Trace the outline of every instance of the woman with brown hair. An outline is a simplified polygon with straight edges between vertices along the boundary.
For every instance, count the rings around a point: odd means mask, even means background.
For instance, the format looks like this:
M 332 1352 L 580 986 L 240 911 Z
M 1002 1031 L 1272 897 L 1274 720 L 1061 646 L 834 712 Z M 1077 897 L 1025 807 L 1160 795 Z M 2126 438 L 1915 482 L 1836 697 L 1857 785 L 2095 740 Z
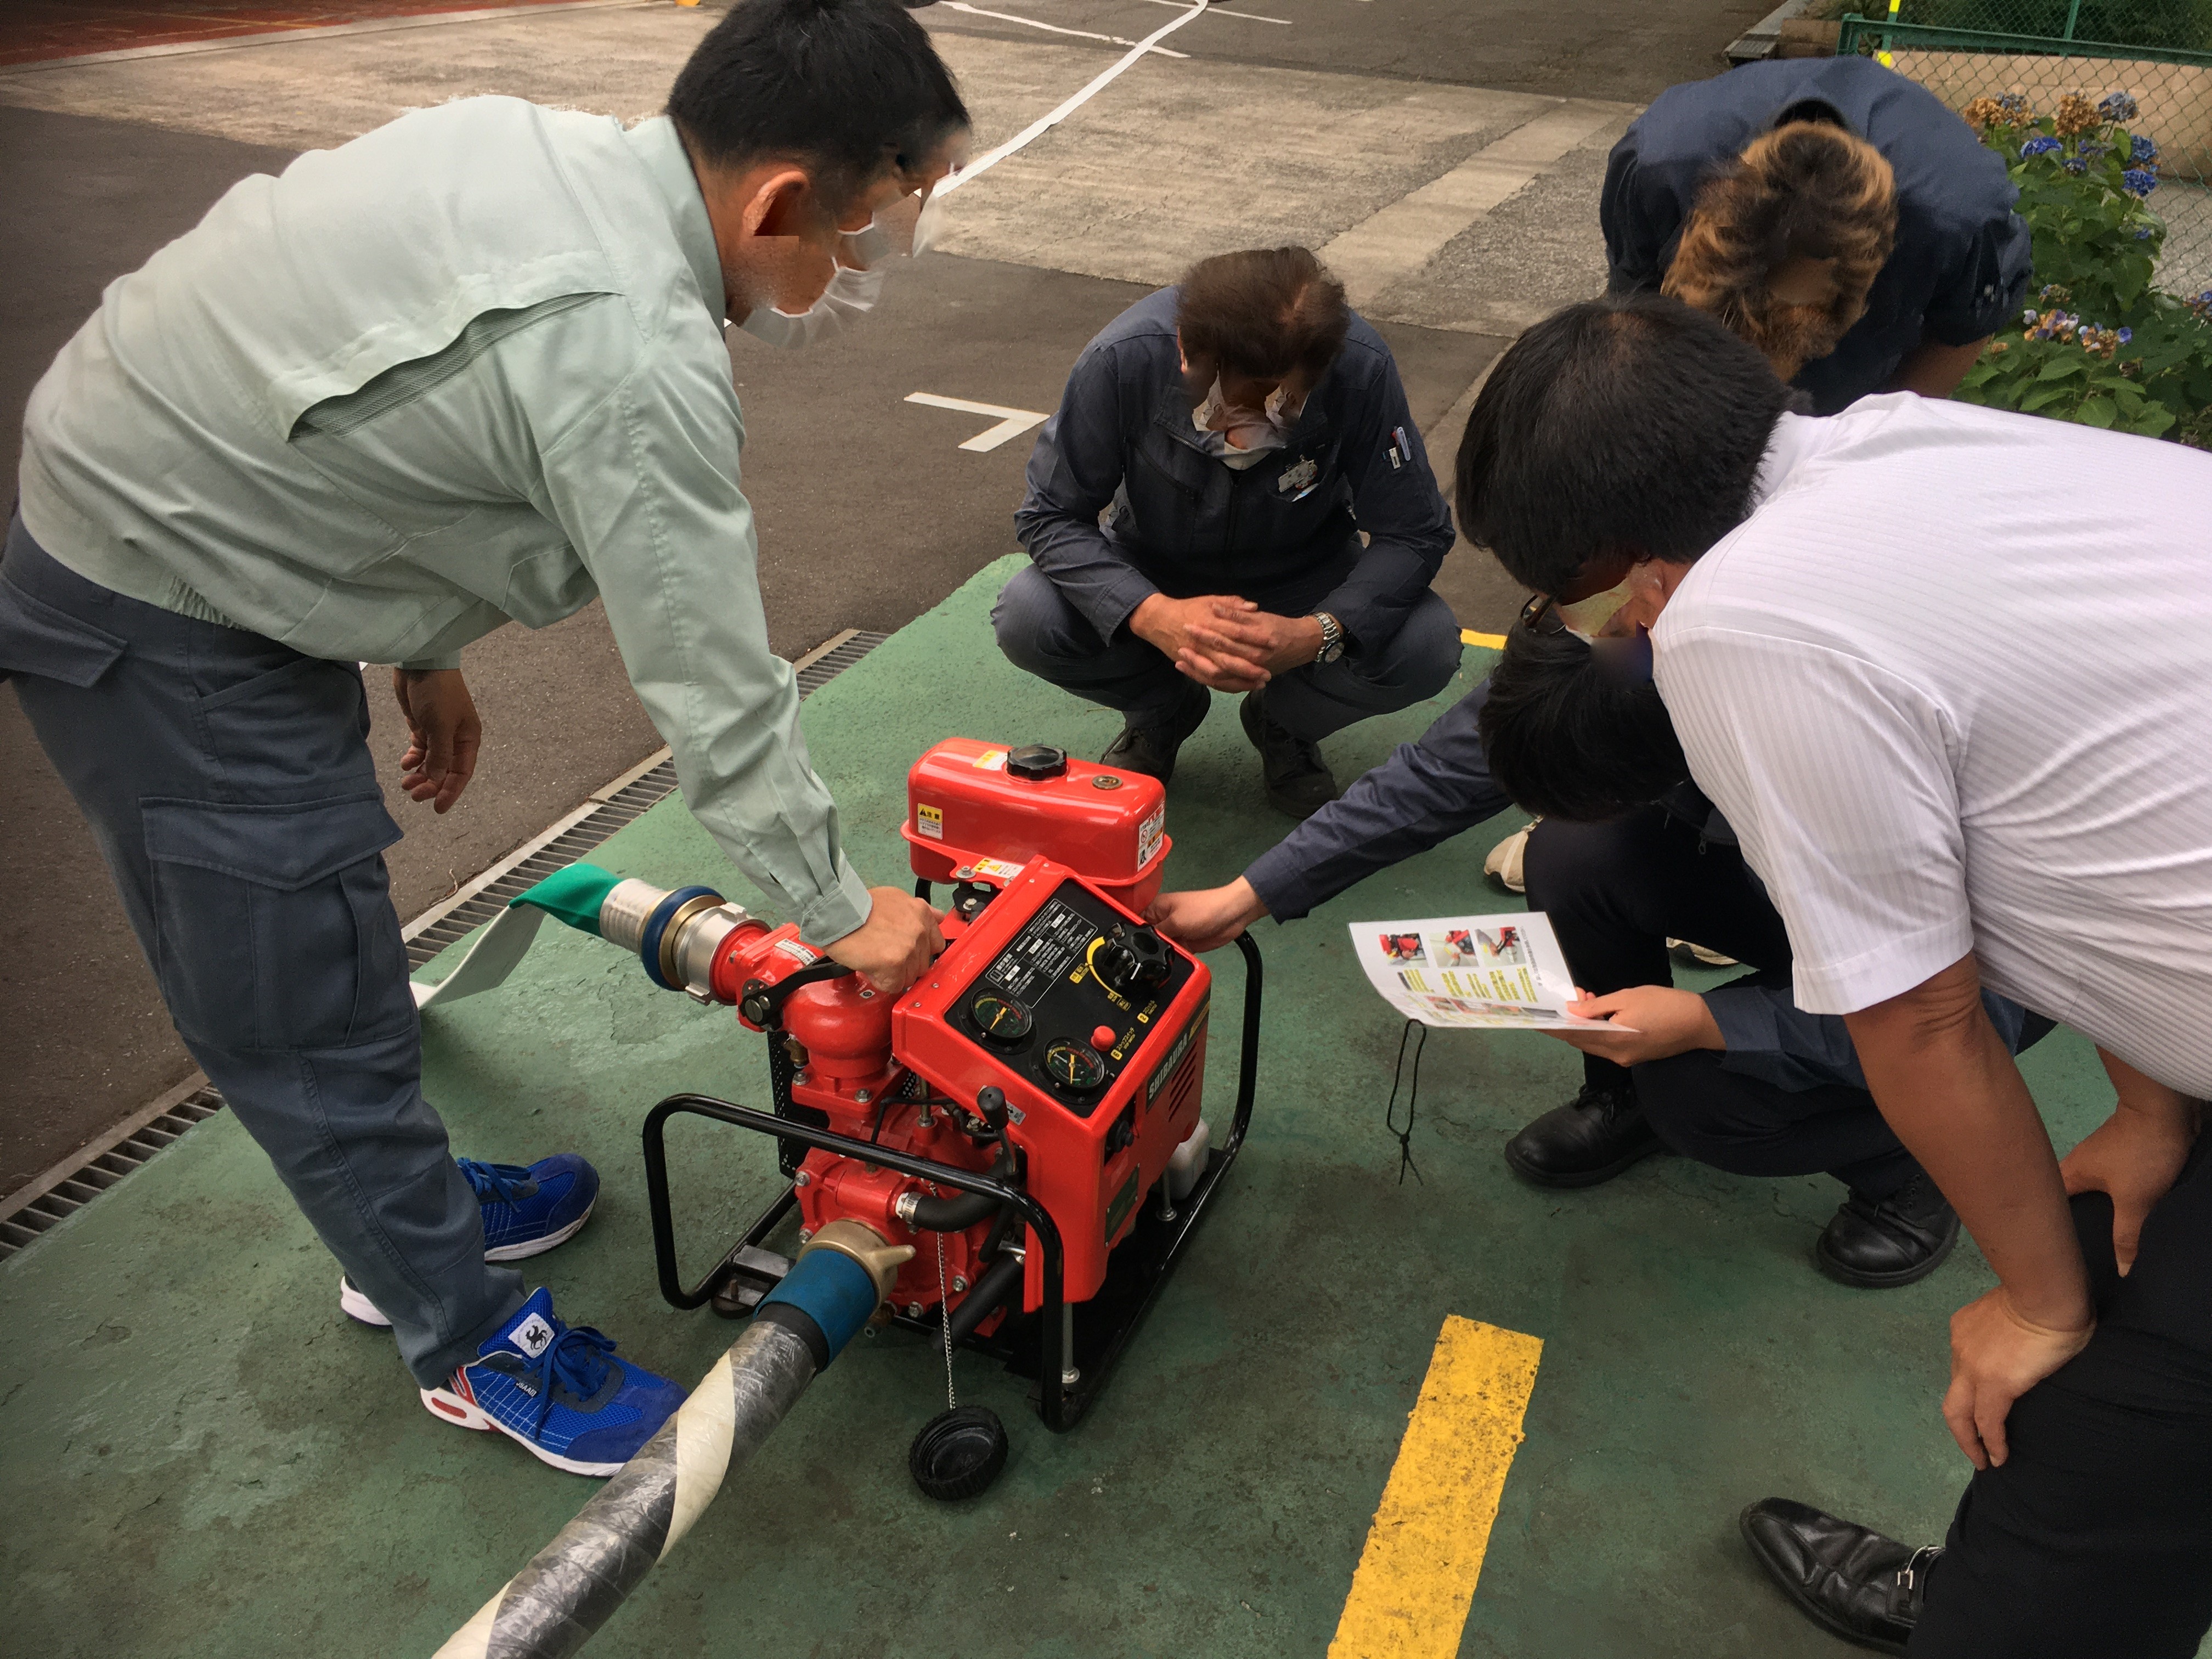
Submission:
M 1868 59 L 1851 58 L 1754 64 L 1662 94 L 1612 151 L 1601 210 L 1613 293 L 1657 288 L 1719 318 L 1764 354 L 1780 376 L 1808 394 L 1814 413 L 1832 413 L 1863 395 L 1891 390 L 1948 397 L 1997 327 L 2023 302 L 2030 243 L 2003 161 L 1929 91 Z

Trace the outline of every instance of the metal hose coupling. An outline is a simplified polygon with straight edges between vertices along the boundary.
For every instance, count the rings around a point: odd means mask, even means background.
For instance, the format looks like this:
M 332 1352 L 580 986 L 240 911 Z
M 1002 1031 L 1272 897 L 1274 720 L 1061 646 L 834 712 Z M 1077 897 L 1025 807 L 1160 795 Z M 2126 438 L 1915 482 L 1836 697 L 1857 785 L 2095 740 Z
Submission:
M 781 1285 L 764 1299 L 744 1335 L 723 1355 L 659 1431 L 590 1499 L 574 1519 L 438 1650 L 438 1659 L 560 1659 L 577 1652 L 698 1519 L 729 1473 L 750 1458 L 811 1382 L 875 1311 L 913 1248 L 891 1245 L 860 1223 L 840 1219 L 815 1234 Z
M 637 953 L 648 977 L 663 988 L 682 990 L 702 1002 L 712 1000 L 711 972 L 715 953 L 730 934 L 752 919 L 743 907 L 728 902 L 714 889 L 696 885 L 665 890 L 635 878 L 616 883 L 601 903 L 598 931 L 606 941 Z

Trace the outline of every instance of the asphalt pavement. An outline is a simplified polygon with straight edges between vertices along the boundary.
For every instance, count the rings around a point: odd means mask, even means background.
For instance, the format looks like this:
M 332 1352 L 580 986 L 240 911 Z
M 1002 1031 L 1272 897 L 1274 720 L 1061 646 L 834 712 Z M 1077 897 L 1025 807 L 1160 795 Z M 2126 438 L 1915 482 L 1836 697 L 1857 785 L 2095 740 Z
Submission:
M 1635 105 L 1668 82 L 1717 69 L 1721 48 L 1759 8 L 1713 1 L 1656 14 L 1612 0 L 1466 8 L 1421 0 L 1254 0 L 1176 33 L 1182 59 L 1148 58 L 1073 119 L 964 191 L 949 248 L 898 270 L 878 313 L 850 339 L 793 354 L 732 334 L 733 371 L 748 419 L 744 477 L 760 519 L 762 581 L 775 649 L 794 657 L 845 627 L 894 630 L 1006 552 L 1030 433 L 982 453 L 958 447 L 995 419 L 908 400 L 914 393 L 1041 413 L 1054 406 L 1069 362 L 1096 330 L 1191 256 L 1267 240 L 1302 240 L 1381 258 L 1361 303 L 1393 345 L 1421 425 L 1444 424 L 1440 472 L 1473 384 L 1517 325 L 1597 284 L 1593 170 Z M 713 12 L 645 6 L 437 26 L 0 76 L 0 214 L 15 232 L 14 302 L 0 319 L 0 430 L 12 447 L 28 388 L 110 281 L 191 224 L 231 181 L 423 104 L 491 89 L 632 117 L 647 112 Z M 1 1194 L 190 1073 L 85 830 L 9 697 L 0 697 L 0 753 L 11 787 L 0 824 L 0 1060 L 9 1080 L 0 1121 Z M 398 907 L 414 915 L 656 748 L 597 605 L 552 629 L 505 629 L 471 650 L 465 665 L 487 725 L 486 749 L 470 796 L 442 819 L 393 797 L 408 837 L 389 854 Z M 1052 23 L 1063 34 L 940 4 L 924 13 L 977 110 L 979 148 L 994 143 L 1093 76 L 1131 39 L 1170 15 L 1149 0 L 1006 0 L 987 9 Z M 1407 241 L 1394 214 L 1424 185 L 1508 137 L 1567 122 L 1497 211 Z M 1488 562 L 1462 546 L 1438 584 L 1470 627 L 1499 629 L 1518 598 Z M 396 762 L 401 738 L 387 688 L 374 686 L 378 748 Z

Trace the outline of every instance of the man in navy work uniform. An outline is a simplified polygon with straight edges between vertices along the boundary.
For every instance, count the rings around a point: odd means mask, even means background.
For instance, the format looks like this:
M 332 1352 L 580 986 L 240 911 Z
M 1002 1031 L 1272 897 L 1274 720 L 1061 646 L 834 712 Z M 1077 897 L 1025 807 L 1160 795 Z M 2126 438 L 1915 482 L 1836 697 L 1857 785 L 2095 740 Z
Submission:
M 1262 916 L 1292 921 L 1374 874 L 1474 828 L 1513 805 L 1494 778 L 1481 727 L 1486 716 L 1539 727 L 1526 744 L 1559 799 L 1632 826 L 1644 849 L 1632 862 L 1613 857 L 1617 843 L 1562 834 L 1607 828 L 1547 817 L 1529 843 L 1530 907 L 1549 915 L 1578 984 L 1597 999 L 1589 1013 L 1618 1019 L 1634 1032 L 1578 1034 L 1587 1081 L 1573 1103 L 1550 1111 L 1507 1144 L 1504 1156 L 1518 1175 L 1540 1185 L 1581 1188 L 1606 1180 L 1662 1146 L 1736 1175 L 1777 1177 L 1827 1172 L 1849 1194 L 1814 1246 L 1816 1265 L 1840 1282 L 1875 1289 L 1910 1285 L 1934 1272 L 1956 1244 L 1958 1217 L 1877 1111 L 1842 1018 L 1802 1012 L 1793 1002 L 1789 941 L 1780 917 L 1746 870 L 1732 833 L 1680 772 L 1640 793 L 1626 767 L 1576 746 L 1607 722 L 1606 709 L 1542 708 L 1543 675 L 1517 676 L 1509 664 L 1222 888 L 1163 894 L 1151 914 L 1164 932 L 1198 951 L 1218 947 Z M 1667 939 L 1687 935 L 1753 965 L 1753 974 L 1701 995 L 1671 985 Z M 1990 1016 L 2015 1050 L 2048 1033 L 2051 1024 L 1991 997 Z M 1592 1148 L 1589 1131 L 1632 1123 L 1634 1140 Z M 1647 717 L 1663 729 L 1666 716 L 1646 681 Z
M 1759 349 L 1782 376 L 1809 396 L 1813 413 L 1832 414 L 1867 393 L 1899 390 L 1948 397 L 1999 326 L 2020 309 L 2029 274 L 2029 237 L 2003 158 L 1983 146 L 1963 119 L 1923 88 L 1866 58 L 1852 57 L 1759 63 L 1662 92 L 1612 150 L 1600 207 L 1613 293 L 1659 288 L 1719 317 Z
M 925 33 L 893 0 L 741 0 L 702 42 L 672 88 L 669 115 L 637 125 L 491 97 L 427 110 L 233 189 L 198 228 L 116 283 L 34 391 L 26 416 L 21 503 L 0 567 L 0 657 L 43 747 L 88 817 L 179 1033 L 342 1266 L 341 1307 L 392 1330 L 433 1414 L 466 1428 L 503 1431 L 558 1468 L 609 1474 L 651 1437 L 683 1395 L 489 1261 L 530 1256 L 571 1235 L 588 1214 L 599 1177 L 572 1155 L 526 1167 L 457 1164 L 421 1088 L 421 1032 L 381 854 L 399 835 L 378 789 L 360 662 L 391 663 L 411 733 L 400 784 L 443 812 L 468 783 L 480 729 L 458 665 L 461 647 L 511 618 L 541 627 L 601 597 L 635 687 L 672 749 L 687 803 L 740 869 L 789 910 L 806 942 L 895 991 L 922 972 L 939 940 L 935 912 L 896 888 L 869 889 L 842 854 L 835 804 L 807 761 L 790 667 L 770 653 L 756 578 L 756 534 L 738 471 L 743 431 L 721 330 L 763 310 L 800 334 L 854 238 L 882 217 L 909 219 L 965 132 L 965 109 Z
M 1289 247 L 1218 255 L 1127 310 L 1087 345 L 1031 458 L 1016 531 L 1035 562 L 1004 589 L 993 617 L 1000 646 L 1018 666 L 1123 714 L 1126 728 L 1103 756 L 1105 763 L 1169 779 L 1180 746 L 1207 716 L 1212 690 L 1243 693 L 1243 727 L 1260 753 L 1267 800 L 1303 818 L 1338 794 L 1316 742 L 1346 725 L 1428 698 L 1449 681 L 1462 650 L 1455 618 L 1429 586 L 1454 537 L 1388 348 L 1308 250 Z

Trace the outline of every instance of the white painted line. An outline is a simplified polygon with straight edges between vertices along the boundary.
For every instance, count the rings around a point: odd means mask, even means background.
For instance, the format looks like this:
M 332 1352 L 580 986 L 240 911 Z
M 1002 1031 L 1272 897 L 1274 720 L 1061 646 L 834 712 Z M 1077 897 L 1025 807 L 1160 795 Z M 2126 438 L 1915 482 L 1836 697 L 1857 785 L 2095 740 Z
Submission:
M 988 9 L 967 3 L 963 0 L 939 0 L 939 7 L 944 9 L 1017 23 L 1062 35 L 1133 46 L 1138 44 L 1122 37 L 1061 27 L 1010 13 Z M 1188 55 L 1165 47 L 1153 47 L 1156 55 L 1176 58 L 1187 58 Z
M 1049 418 L 1047 414 L 924 392 L 914 392 L 904 399 L 908 403 L 975 415 L 1000 417 L 999 423 L 961 443 L 958 447 L 964 451 L 986 453 Z
M 1391 283 L 1416 274 L 1458 234 L 1528 185 L 1583 140 L 1629 112 L 1626 105 L 1565 100 L 1488 145 L 1451 170 L 1341 233 L 1318 253 L 1346 288 L 1354 307 L 1368 305 Z
M 933 193 L 939 198 L 957 190 L 1066 118 L 1155 47 L 1161 40 L 1210 9 L 1210 0 L 1197 0 L 1177 17 L 1147 36 L 1078 92 L 1014 136 L 939 184 Z
M 1208 9 L 1217 15 L 1285 27 L 1292 26 L 1291 21 L 1237 11 L 1215 5 Z M 1150 3 L 1174 6 L 1182 5 L 1182 0 L 1150 0 Z
M 555 0 L 550 3 L 532 3 L 363 20 L 347 23 L 272 31 L 116 50 L 0 66 L 0 79 L 49 70 L 170 56 L 204 53 L 295 41 L 451 24 L 493 21 L 549 13 L 645 7 L 659 0 Z

